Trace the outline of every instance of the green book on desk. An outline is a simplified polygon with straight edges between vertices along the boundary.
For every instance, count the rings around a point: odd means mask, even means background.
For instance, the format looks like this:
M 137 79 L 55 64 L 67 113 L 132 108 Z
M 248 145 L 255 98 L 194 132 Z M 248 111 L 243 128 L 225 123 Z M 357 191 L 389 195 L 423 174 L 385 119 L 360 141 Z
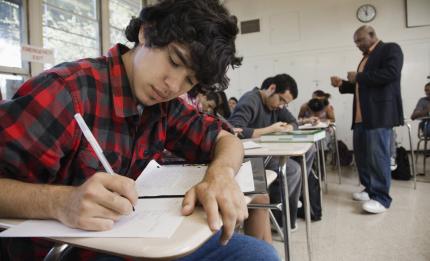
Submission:
M 315 142 L 325 138 L 325 130 L 293 130 L 295 131 L 284 132 L 280 132 L 262 135 L 260 138 L 261 142 Z

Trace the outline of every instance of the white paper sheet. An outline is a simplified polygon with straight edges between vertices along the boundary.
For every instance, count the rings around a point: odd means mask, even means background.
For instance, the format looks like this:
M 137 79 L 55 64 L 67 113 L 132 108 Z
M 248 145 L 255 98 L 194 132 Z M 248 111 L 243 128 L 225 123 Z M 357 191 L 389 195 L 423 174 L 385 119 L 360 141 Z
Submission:
M 94 232 L 70 228 L 57 221 L 51 220 L 29 220 L 8 229 L 0 233 L 0 237 L 113 237 L 124 237 L 131 238 L 135 237 L 156 238 L 168 238 L 172 236 L 181 223 L 184 218 L 181 214 L 181 209 L 182 199 L 178 198 L 162 198 L 160 199 L 139 199 L 138 203 L 135 207 L 135 212 L 129 216 L 125 216 L 115 223 L 114 228 L 108 231 Z
M 245 150 L 250 149 L 260 148 L 263 147 L 262 145 L 253 141 L 244 141 L 243 144 Z
M 319 122 L 318 124 L 314 125 L 313 125 L 310 123 L 305 124 L 298 127 L 300 130 L 311 129 L 320 129 L 318 128 L 324 129 L 328 127 L 330 125 L 326 122 Z
M 193 186 L 201 181 L 205 174 L 207 167 L 202 165 L 191 166 L 185 165 L 169 165 L 161 166 L 154 161 L 151 161 L 136 181 L 136 185 L 139 196 L 148 196 L 183 195 Z M 255 190 L 254 185 L 251 162 L 248 161 L 243 164 L 235 178 L 239 185 L 242 192 L 251 192 Z

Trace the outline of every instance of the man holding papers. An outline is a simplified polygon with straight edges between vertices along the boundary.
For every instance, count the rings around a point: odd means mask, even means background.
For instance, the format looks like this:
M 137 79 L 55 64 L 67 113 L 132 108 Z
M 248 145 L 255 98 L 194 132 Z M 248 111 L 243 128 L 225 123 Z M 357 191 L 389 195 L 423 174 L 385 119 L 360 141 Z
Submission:
M 365 187 L 362 192 L 355 192 L 352 196 L 354 200 L 363 202 L 362 209 L 367 212 L 377 214 L 385 212 L 391 205 L 392 199 L 389 193 L 391 182 L 391 173 L 390 164 L 393 127 L 403 125 L 404 121 L 400 84 L 401 80 L 401 72 L 403 64 L 403 53 L 398 43 L 385 43 L 379 40 L 373 27 L 365 25 L 360 27 L 354 32 L 353 39 L 358 49 L 362 52 L 363 56 L 356 71 L 348 72 L 346 81 L 336 75 L 331 77 L 331 85 L 337 88 L 341 94 L 353 94 L 353 119 L 352 123 L 353 135 L 354 156 L 361 184 Z
M 263 81 L 261 89 L 255 88 L 242 96 L 228 121 L 235 127 L 244 129 L 242 134 L 244 138 L 257 138 L 262 135 L 277 132 L 289 131 L 297 128 L 297 122 L 293 115 L 287 110 L 288 103 L 295 99 L 298 94 L 297 84 L 293 78 L 286 74 L 280 74 L 273 77 L 270 77 Z M 287 174 L 291 222 L 291 227 L 295 229 L 295 222 L 297 215 L 297 206 L 301 190 L 301 178 L 300 165 L 294 160 L 289 158 L 287 162 Z M 275 183 L 271 187 L 271 201 L 278 201 L 279 197 L 279 193 Z M 273 158 L 266 168 L 276 171 L 278 170 L 278 159 Z M 312 163 L 314 158 L 314 153 L 310 153 L 307 163 L 308 170 L 311 170 Z
M 70 227 L 96 231 L 110 230 L 118 219 L 131 213 L 138 200 L 134 181 L 152 159 L 159 159 L 163 150 L 167 149 L 192 162 L 210 162 L 203 180 L 187 192 L 182 203 L 182 214 L 190 215 L 198 202 L 202 205 L 207 215 L 211 230 L 223 230 L 184 260 L 199 260 L 207 258 L 214 260 L 278 260 L 276 253 L 270 245 L 250 237 L 233 234 L 236 224 L 247 218 L 248 214 L 243 194 L 234 178 L 242 162 L 243 154 L 241 142 L 233 135 L 223 129 L 223 124 L 215 118 L 199 114 L 176 97 L 195 87 L 227 87 L 226 68 L 240 65 L 241 59 L 235 56 L 235 38 L 238 31 L 236 20 L 217 0 L 166 0 L 143 9 L 138 17 L 131 20 L 125 32 L 127 39 L 136 44 L 131 50 L 120 43 L 111 48 L 107 56 L 64 63 L 42 73 L 23 84 L 13 99 L 0 105 L 0 217 L 16 218 L 55 219 Z M 2 250 L 1 256 L 15 260 L 34 260 L 43 258 L 54 243 L 45 240 L 5 238 L 1 242 Z M 73 117 L 76 113 L 80 113 L 103 151 L 115 175 L 108 175 Z M 71 260 L 98 259 L 98 253 L 75 248 L 66 257 Z

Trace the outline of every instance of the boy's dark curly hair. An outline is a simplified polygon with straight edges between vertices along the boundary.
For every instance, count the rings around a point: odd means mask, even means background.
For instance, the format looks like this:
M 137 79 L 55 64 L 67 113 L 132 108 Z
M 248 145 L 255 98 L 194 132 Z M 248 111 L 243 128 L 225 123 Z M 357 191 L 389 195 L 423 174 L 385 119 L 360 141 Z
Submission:
M 145 40 L 145 46 L 159 48 L 167 46 L 169 43 L 176 42 L 182 44 L 189 48 L 191 55 L 191 68 L 196 74 L 200 86 L 196 87 L 214 90 L 222 90 L 227 88 L 229 80 L 226 74 L 228 66 L 236 67 L 241 65 L 242 58 L 236 56 L 235 39 L 238 32 L 237 19 L 229 13 L 227 9 L 220 4 L 218 0 L 163 0 L 152 6 L 146 7 L 141 10 L 139 17 L 132 18 L 125 31 L 127 39 L 131 42 L 135 42 L 135 46 L 139 43 L 138 37 L 139 31 L 142 25 L 144 26 Z

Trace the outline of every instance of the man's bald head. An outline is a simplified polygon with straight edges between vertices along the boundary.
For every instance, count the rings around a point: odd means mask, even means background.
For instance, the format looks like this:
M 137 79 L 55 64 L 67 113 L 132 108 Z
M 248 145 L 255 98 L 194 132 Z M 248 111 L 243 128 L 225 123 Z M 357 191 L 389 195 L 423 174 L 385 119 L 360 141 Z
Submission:
M 368 25 L 363 25 L 356 30 L 354 34 L 354 41 L 357 47 L 364 53 L 368 53 L 371 46 L 378 41 L 374 28 Z

